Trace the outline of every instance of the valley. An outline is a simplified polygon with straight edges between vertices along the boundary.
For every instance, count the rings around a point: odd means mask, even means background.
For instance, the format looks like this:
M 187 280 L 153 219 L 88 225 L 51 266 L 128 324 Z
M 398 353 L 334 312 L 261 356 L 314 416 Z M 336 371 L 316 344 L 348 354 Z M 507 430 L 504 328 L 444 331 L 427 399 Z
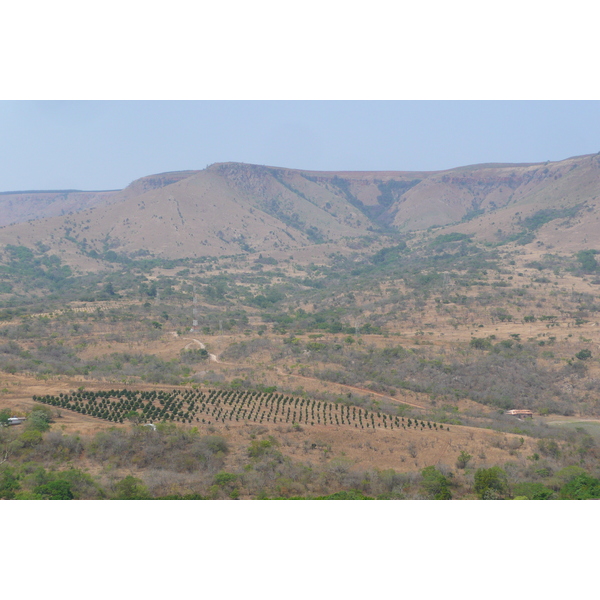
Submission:
M 316 498 L 564 498 L 577 493 L 575 484 L 592 489 L 600 475 L 597 427 L 600 422 L 600 251 L 600 155 L 591 155 L 534 165 L 479 165 L 440 172 L 318 173 L 234 163 L 215 164 L 204 170 L 148 176 L 123 190 L 53 199 L 52 213 L 32 219 L 32 191 L 18 214 L 19 194 L 11 194 L 12 211 L 0 231 L 0 412 L 28 419 L 23 425 L 1 428 L 0 489 L 4 497 L 35 498 L 65 480 L 73 497 Z M 300 412 L 269 414 L 218 403 L 187 417 L 160 418 L 158 399 L 119 414 L 116 421 L 33 399 L 46 396 L 102 394 L 115 403 L 119 392 L 154 394 L 252 400 L 322 408 L 317 421 Z M 530 409 L 534 418 L 522 420 L 506 414 L 509 409 Z

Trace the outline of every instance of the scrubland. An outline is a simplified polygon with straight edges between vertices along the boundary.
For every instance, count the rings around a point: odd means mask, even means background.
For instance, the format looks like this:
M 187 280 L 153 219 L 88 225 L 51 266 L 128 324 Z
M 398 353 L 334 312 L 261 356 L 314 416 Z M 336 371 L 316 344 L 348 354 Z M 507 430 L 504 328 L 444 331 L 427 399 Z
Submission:
M 0 407 L 3 417 L 24 416 L 25 424 L 0 428 L 0 492 L 4 498 L 297 498 L 547 498 L 594 497 L 598 490 L 599 344 L 598 326 L 600 270 L 593 250 L 559 251 L 536 242 L 537 224 L 526 229 L 535 238 L 482 241 L 466 233 L 430 231 L 362 237 L 337 251 L 318 243 L 300 257 L 271 252 L 193 259 L 118 258 L 99 271 L 79 274 L 41 246 L 34 250 L 10 244 L 4 254 L 0 301 Z M 520 420 L 505 414 L 510 408 L 531 409 L 534 418 Z M 165 410 L 166 397 L 187 399 L 182 408 Z M 125 398 L 143 398 L 116 411 L 109 407 Z M 93 395 L 93 411 L 80 412 Z M 61 394 L 79 402 L 60 405 Z M 199 399 L 218 398 L 220 404 L 207 405 Z M 57 398 L 56 404 L 39 401 L 45 396 Z M 259 411 L 251 405 L 265 399 Z

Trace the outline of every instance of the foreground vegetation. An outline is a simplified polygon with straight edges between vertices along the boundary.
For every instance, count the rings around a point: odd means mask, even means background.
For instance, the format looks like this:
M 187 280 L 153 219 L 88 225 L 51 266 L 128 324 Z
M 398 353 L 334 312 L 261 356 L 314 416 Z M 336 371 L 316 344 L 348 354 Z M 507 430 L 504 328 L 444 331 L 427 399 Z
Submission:
M 600 484 L 596 445 L 588 440 L 585 448 L 572 436 L 570 445 L 550 439 L 539 440 L 537 452 L 527 458 L 527 467 L 516 462 L 473 469 L 468 465 L 474 458 L 463 450 L 452 467 L 442 464 L 432 465 L 415 472 L 404 472 L 393 469 L 354 470 L 349 461 L 339 457 L 319 461 L 290 459 L 285 453 L 285 435 L 278 439 L 259 425 L 250 426 L 246 445 L 236 450 L 226 438 L 229 430 L 210 428 L 204 432 L 188 425 L 163 422 L 152 428 L 139 424 L 110 428 L 89 436 L 66 434 L 56 427 L 56 410 L 44 405 L 37 405 L 22 426 L 0 427 L 0 499 L 241 499 L 370 499 L 577 499 L 600 498 Z M 9 411 L 1 411 L 0 422 L 6 422 Z

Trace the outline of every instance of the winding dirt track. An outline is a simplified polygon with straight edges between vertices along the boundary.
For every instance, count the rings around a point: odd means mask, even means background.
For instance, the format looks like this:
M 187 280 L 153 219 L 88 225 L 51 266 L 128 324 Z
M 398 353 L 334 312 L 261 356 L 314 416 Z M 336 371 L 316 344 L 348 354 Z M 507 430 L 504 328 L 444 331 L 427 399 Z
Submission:
M 180 339 L 188 340 L 192 340 L 183 349 L 188 349 L 195 344 L 199 346 L 201 350 L 206 348 L 205 344 L 199 340 L 194 338 L 187 338 L 185 337 Z M 224 364 L 228 363 L 222 363 L 215 354 L 209 353 L 208 355 L 210 360 L 217 363 Z

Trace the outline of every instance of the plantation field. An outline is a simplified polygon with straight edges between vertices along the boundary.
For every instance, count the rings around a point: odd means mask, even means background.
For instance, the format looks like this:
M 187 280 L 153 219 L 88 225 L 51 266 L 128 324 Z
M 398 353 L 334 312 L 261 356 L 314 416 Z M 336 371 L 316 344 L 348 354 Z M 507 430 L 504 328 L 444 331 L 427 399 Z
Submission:
M 57 395 L 33 396 L 34 401 L 116 423 L 123 423 L 126 419 L 138 423 L 168 422 L 215 424 L 228 422 L 283 423 L 295 425 L 333 425 L 367 429 L 410 429 L 449 430 L 449 428 L 430 421 L 395 416 L 342 403 L 324 402 L 308 398 L 296 397 L 271 392 L 211 390 L 135 391 L 123 389 L 103 391 L 79 391 Z

